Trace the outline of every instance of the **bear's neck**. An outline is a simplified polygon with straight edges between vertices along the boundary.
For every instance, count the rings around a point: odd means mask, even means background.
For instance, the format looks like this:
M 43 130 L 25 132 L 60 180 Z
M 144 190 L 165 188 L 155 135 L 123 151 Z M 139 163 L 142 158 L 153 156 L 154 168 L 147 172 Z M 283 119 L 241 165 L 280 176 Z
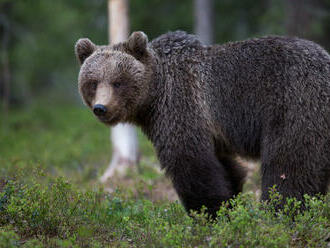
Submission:
M 161 111 L 160 103 L 164 95 L 165 86 L 166 82 L 165 83 L 166 78 L 164 76 L 162 68 L 162 61 L 159 57 L 155 52 L 156 51 L 151 50 L 153 60 L 148 62 L 151 64 L 152 70 L 148 96 L 146 100 L 139 110 L 135 118 L 134 123 L 135 125 L 140 126 L 147 136 L 150 134 L 155 122 L 156 122 Z
M 211 124 L 209 113 L 204 109 L 204 102 L 207 101 L 203 87 L 197 84 L 201 81 L 196 79 L 196 75 L 191 71 L 203 60 L 198 59 L 203 51 L 201 48 L 199 52 L 195 50 L 191 55 L 192 51 L 185 50 L 186 54 L 178 53 L 169 53 L 165 56 L 164 54 L 160 54 L 155 51 L 155 59 L 153 75 L 150 85 L 150 97 L 148 102 L 139 112 L 136 119 L 137 123 L 152 142 L 156 148 L 156 150 L 160 150 L 164 139 L 174 135 L 178 135 L 187 124 L 198 125 L 202 123 L 201 118 L 208 118 Z M 205 128 L 197 126 L 193 128 Z

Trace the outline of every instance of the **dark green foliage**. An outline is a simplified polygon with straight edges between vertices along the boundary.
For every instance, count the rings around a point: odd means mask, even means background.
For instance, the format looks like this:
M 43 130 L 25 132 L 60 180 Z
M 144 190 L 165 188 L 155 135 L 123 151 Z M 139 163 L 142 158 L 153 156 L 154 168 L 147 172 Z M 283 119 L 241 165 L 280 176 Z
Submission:
M 34 1 L 30 0 L 27 1 L 19 0 L 17 1 L 4 1 L 0 2 L 0 8 L 3 9 L 3 18 L 7 20 L 9 24 L 9 48 L 12 100 L 17 103 L 22 102 L 31 101 L 30 96 L 43 93 L 51 87 L 61 93 L 66 92 L 71 92 L 70 98 L 74 98 L 74 83 L 76 80 L 75 68 L 76 64 L 75 58 L 73 55 L 72 46 L 79 36 L 88 36 L 105 43 L 106 39 L 106 27 L 107 21 L 105 9 L 106 5 L 105 1 L 64 1 L 62 0 L 53 2 L 38 0 Z
M 36 95 L 46 95 L 55 99 L 68 99 L 72 102 L 77 102 L 76 84 L 78 67 L 73 54 L 73 45 L 80 37 L 88 37 L 98 44 L 106 44 L 108 35 L 107 22 L 107 1 L 97 0 L 60 0 L 56 1 L 44 0 L 0 0 L 0 41 L 7 31 L 9 35 L 8 51 L 9 59 L 11 97 L 11 104 L 14 105 L 32 102 Z M 271 34 L 287 34 L 286 28 L 288 11 L 283 0 L 271 0 L 267 1 L 257 0 L 251 0 L 237 1 L 226 0 L 222 1 L 214 1 L 214 22 L 215 42 L 220 43 L 231 40 L 241 40 L 250 37 Z M 193 5 L 191 0 L 171 1 L 151 0 L 131 0 L 130 5 L 130 15 L 131 31 L 142 30 L 152 39 L 171 30 L 181 29 L 190 33 L 194 31 L 194 22 Z M 304 28 L 304 32 L 298 36 L 311 39 L 328 48 L 329 44 L 329 0 L 319 0 L 315 3 L 311 0 L 301 2 L 306 6 L 307 14 L 311 17 L 310 25 Z M 0 75 L 0 95 L 3 94 L 2 79 Z M 1 59 L 0 67 L 2 72 L 3 64 Z M 0 57 L 4 53 L 0 48 Z
M 148 36 L 151 39 L 155 38 L 166 32 L 180 29 L 181 30 L 185 30 L 190 33 L 193 32 L 193 8 L 191 0 L 180 0 L 182 1 L 171 0 L 167 1 L 157 0 L 148 1 L 144 0 L 135 0 L 130 2 L 130 7 L 131 29 L 144 31 Z

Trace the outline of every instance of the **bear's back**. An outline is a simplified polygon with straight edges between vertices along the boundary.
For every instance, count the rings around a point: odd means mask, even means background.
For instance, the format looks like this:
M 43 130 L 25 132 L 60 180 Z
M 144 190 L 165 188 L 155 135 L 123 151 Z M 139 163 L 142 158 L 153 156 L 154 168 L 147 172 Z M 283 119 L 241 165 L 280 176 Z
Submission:
M 164 57 L 173 55 L 187 51 L 194 51 L 200 49 L 203 47 L 201 42 L 195 35 L 187 34 L 186 32 L 182 31 L 176 31 L 172 32 L 169 32 L 160 36 L 155 39 L 151 41 L 151 48 L 155 50 L 158 54 L 160 57 Z

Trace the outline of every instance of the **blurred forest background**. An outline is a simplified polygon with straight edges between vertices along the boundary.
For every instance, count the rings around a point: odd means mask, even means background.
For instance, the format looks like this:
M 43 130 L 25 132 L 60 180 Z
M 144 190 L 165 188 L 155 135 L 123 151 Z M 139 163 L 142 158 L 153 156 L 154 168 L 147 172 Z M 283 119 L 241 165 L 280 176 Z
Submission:
M 107 0 L 59 0 L 55 1 L 45 0 L 0 0 L 0 40 L 1 44 L 0 57 L 0 97 L 5 110 L 8 104 L 12 107 L 28 106 L 36 99 L 44 98 L 50 104 L 55 104 L 59 101 L 71 103 L 81 103 L 77 91 L 77 75 L 79 69 L 73 51 L 74 44 L 80 37 L 88 37 L 97 44 L 104 44 L 108 43 L 107 24 Z M 287 35 L 294 35 L 316 41 L 329 50 L 330 46 L 330 0 L 244 0 L 240 1 L 224 0 L 214 0 L 213 18 L 214 42 L 219 43 L 270 34 Z M 131 31 L 142 30 L 148 35 L 150 40 L 168 31 L 180 29 L 192 33 L 194 25 L 193 1 L 189 0 L 131 0 L 130 5 L 130 21 Z

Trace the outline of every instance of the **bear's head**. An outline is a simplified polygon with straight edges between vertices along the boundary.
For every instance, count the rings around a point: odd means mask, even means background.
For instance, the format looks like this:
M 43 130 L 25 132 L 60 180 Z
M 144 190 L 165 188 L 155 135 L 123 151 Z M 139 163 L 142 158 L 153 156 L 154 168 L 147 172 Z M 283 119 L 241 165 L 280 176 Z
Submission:
M 75 52 L 78 60 L 81 66 L 78 81 L 79 91 L 85 103 L 104 124 L 113 125 L 119 122 L 133 122 L 136 114 L 148 100 L 149 88 L 153 72 L 150 65 L 152 57 L 148 44 L 148 37 L 142 32 L 134 32 L 126 41 L 118 44 L 107 46 L 97 46 L 88 39 L 79 39 L 75 46 Z

